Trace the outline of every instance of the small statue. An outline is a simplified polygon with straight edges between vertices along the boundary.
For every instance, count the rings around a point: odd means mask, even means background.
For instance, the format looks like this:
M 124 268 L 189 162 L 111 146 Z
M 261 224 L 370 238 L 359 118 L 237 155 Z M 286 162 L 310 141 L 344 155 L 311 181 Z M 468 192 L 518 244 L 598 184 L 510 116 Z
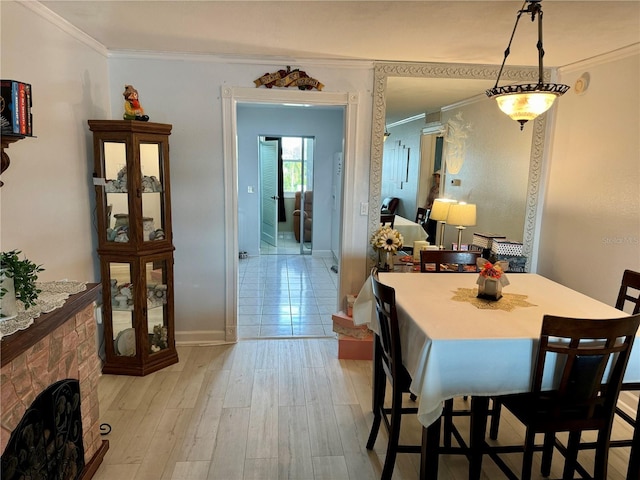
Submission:
M 125 89 L 123 95 L 125 99 L 124 106 L 125 112 L 122 119 L 129 120 L 148 121 L 149 117 L 144 114 L 144 110 L 138 99 L 138 91 L 131 85 L 125 85 Z

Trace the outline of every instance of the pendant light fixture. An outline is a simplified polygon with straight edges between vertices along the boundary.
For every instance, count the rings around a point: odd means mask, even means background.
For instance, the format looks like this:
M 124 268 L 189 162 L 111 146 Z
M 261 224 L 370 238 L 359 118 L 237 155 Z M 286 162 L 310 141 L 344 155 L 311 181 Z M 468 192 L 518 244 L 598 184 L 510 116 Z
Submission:
M 542 38 L 542 20 L 543 14 L 541 6 L 541 0 L 525 0 L 521 10 L 519 10 L 509 43 L 505 51 L 503 61 L 494 87 L 486 92 L 488 98 L 495 98 L 500 109 L 514 120 L 519 121 L 521 131 L 526 122 L 535 118 L 549 109 L 552 105 L 555 99 L 568 91 L 570 87 L 564 84 L 544 83 L 543 78 L 543 59 L 544 53 Z M 510 85 L 499 87 L 498 84 L 507 58 L 510 53 L 510 47 L 514 37 L 519 20 L 523 13 L 531 15 L 532 22 L 538 17 L 538 43 L 537 41 L 539 75 L 537 84 L 532 83 L 526 84 Z

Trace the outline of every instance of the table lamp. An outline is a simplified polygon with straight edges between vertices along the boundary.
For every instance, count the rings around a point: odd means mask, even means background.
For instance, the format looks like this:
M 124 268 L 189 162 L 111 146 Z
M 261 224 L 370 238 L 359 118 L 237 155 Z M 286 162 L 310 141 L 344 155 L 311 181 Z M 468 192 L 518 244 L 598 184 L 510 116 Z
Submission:
M 439 198 L 434 200 L 429 218 L 429 219 L 441 222 L 440 223 L 440 235 L 439 248 L 442 249 L 444 248 L 443 244 L 444 240 L 444 233 L 450 208 L 456 201 L 451 199 Z
M 457 249 L 461 250 L 462 232 L 467 226 L 472 226 L 476 225 L 476 204 L 469 204 L 461 202 L 457 204 L 451 205 L 448 212 L 447 223 L 454 225 L 457 225 L 458 233 L 458 245 Z

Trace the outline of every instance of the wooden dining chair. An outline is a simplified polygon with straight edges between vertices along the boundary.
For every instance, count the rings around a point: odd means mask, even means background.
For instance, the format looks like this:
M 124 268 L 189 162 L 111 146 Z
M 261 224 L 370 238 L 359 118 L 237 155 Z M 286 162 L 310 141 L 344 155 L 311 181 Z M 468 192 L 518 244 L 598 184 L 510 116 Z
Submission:
M 394 228 L 395 214 L 381 214 L 380 216 L 380 220 L 381 226 L 389 226 L 390 228 Z
M 415 223 L 419 224 L 419 225 L 423 226 L 427 219 L 429 211 L 425 208 L 421 207 L 418 207 L 415 219 Z
M 628 479 L 640 479 L 640 403 L 636 409 L 636 417 L 635 419 L 617 405 L 615 411 L 617 416 L 630 425 L 633 429 L 633 434 L 631 439 L 627 439 L 612 441 L 612 446 L 617 447 L 630 447 L 630 457 L 627 476 Z M 615 307 L 619 310 L 624 311 L 630 310 L 633 315 L 640 313 L 640 272 L 633 271 L 628 269 L 624 271 Z M 640 392 L 640 382 L 623 382 L 622 387 L 622 391 L 633 391 Z
M 420 252 L 421 273 L 468 273 L 477 271 L 476 261 L 480 256 L 480 252 L 445 250 L 424 250 Z M 450 399 L 445 401 L 443 409 L 443 443 L 445 447 L 451 447 L 453 435 L 457 438 L 458 442 L 462 443 L 460 435 L 456 429 L 453 422 L 453 418 L 459 416 L 469 416 L 471 412 L 467 409 L 454 409 L 454 400 Z M 443 265 L 454 265 L 456 268 L 442 268 Z M 430 270 L 429 265 L 435 265 Z M 464 400 L 468 400 L 465 395 Z
M 391 479 L 395 464 L 395 460 L 398 453 L 420 453 L 421 445 L 399 445 L 401 418 L 403 414 L 417 414 L 417 407 L 402 407 L 403 394 L 411 394 L 409 389 L 412 379 L 402 362 L 402 355 L 394 289 L 379 282 L 376 268 L 371 271 L 372 287 L 376 305 L 376 315 L 378 332 L 375 336 L 374 349 L 373 421 L 369 437 L 366 446 L 369 450 L 373 449 L 378 433 L 381 422 L 385 425 L 389 439 L 381 479 L 386 480 Z M 391 385 L 392 400 L 390 409 L 384 406 L 387 378 Z
M 531 476 L 533 452 L 543 450 L 541 475 L 549 476 L 554 446 L 565 456 L 563 479 L 572 479 L 577 466 L 577 456 L 580 445 L 581 431 L 598 431 L 597 436 L 593 478 L 607 479 L 608 455 L 614 413 L 633 342 L 640 323 L 640 315 L 611 319 L 580 319 L 545 315 L 543 319 L 532 384 L 530 392 L 500 396 L 501 404 L 511 412 L 526 428 L 524 446 L 487 446 L 485 450 L 510 479 L 516 476 L 499 455 L 506 453 L 524 452 L 520 479 L 529 480 Z M 551 390 L 544 390 L 542 381 L 554 373 L 558 385 Z M 566 448 L 555 438 L 558 432 L 569 432 Z M 538 432 L 544 434 L 543 445 L 535 445 L 535 436 Z
M 449 273 L 473 272 L 477 271 L 476 262 L 481 253 L 477 251 L 438 250 L 422 250 L 420 253 L 420 262 L 421 272 L 425 272 L 434 271 L 438 273 L 444 272 Z M 433 269 L 429 269 L 428 265 L 434 265 Z M 448 268 L 443 268 L 444 264 Z

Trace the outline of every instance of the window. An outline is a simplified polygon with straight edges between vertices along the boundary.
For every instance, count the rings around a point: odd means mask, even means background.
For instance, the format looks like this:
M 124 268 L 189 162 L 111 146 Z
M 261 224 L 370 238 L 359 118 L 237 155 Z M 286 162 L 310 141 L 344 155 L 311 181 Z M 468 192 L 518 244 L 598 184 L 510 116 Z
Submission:
M 284 193 L 292 193 L 301 190 L 301 186 L 306 186 L 307 175 L 305 170 L 303 177 L 303 163 L 304 159 L 303 138 L 299 137 L 282 137 L 282 163 L 283 185 Z

